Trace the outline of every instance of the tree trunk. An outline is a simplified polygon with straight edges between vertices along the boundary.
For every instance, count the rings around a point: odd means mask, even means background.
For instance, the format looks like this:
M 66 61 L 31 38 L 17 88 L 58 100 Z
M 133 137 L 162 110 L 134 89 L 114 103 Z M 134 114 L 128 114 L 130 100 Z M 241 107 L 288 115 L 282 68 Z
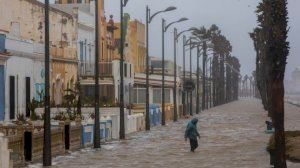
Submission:
M 274 81 L 271 87 L 272 87 L 272 93 L 276 93 L 271 95 L 271 102 L 273 118 L 273 123 L 275 130 L 275 168 L 286 168 L 286 154 L 285 156 L 286 149 L 285 145 L 284 124 L 284 87 L 283 80 L 278 80 Z

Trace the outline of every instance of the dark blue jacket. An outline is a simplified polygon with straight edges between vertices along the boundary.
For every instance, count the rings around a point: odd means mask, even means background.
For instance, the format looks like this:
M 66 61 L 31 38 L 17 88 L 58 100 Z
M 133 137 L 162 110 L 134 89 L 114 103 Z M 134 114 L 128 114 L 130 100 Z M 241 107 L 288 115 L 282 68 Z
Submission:
M 185 132 L 185 138 L 187 138 L 197 140 L 197 136 L 199 136 L 199 134 L 197 130 L 197 126 L 198 120 L 197 118 L 193 118 L 188 124 Z

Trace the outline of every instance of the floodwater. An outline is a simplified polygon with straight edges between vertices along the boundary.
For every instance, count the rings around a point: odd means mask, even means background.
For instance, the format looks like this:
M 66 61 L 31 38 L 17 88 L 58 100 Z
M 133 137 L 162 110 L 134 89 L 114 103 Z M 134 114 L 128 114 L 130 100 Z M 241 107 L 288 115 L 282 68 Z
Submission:
M 166 127 L 157 127 L 152 129 L 151 132 L 142 132 L 129 136 L 127 140 L 118 142 L 114 142 L 103 145 L 101 150 L 97 151 L 90 149 L 84 149 L 66 156 L 55 158 L 53 161 L 54 168 L 128 168 L 157 168 L 161 167 L 172 168 L 269 168 L 269 155 L 265 150 L 269 137 L 264 131 L 267 118 L 267 113 L 262 110 L 261 103 L 257 100 L 241 100 L 236 102 L 214 108 L 203 112 L 197 116 L 200 120 L 198 124 L 201 137 L 198 148 L 195 153 L 189 152 L 189 143 L 184 141 L 184 131 L 188 120 L 181 120 L 176 123 L 169 122 Z M 294 120 L 296 114 L 300 120 L 300 108 L 288 106 L 287 119 Z M 300 128 L 300 121 L 289 122 L 287 127 L 291 127 L 290 129 Z M 292 168 L 300 167 L 300 164 L 292 163 L 289 162 L 287 167 Z M 39 167 L 39 165 L 32 165 L 31 167 Z

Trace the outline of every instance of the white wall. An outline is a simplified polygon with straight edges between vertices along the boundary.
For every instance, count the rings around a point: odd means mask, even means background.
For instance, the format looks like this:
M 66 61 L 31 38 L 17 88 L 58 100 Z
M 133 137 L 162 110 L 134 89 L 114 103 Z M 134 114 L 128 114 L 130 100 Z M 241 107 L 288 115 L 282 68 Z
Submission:
M 119 96 L 118 87 L 120 83 L 120 61 L 118 60 L 114 60 L 113 63 L 113 74 L 114 78 L 115 92 L 115 97 L 118 98 Z M 131 67 L 132 65 L 132 70 L 131 79 L 130 76 L 130 70 L 128 65 L 127 72 L 127 77 L 124 77 L 124 86 L 129 86 L 130 82 L 132 87 L 134 83 L 134 68 L 132 64 Z M 129 96 L 125 94 L 125 87 L 124 89 L 124 99 L 125 105 L 127 101 L 128 103 L 128 99 L 125 98 Z M 128 93 L 129 95 L 129 92 Z
M 26 82 L 25 78 L 30 76 L 31 88 L 30 86 L 31 94 L 31 99 L 35 96 L 36 92 L 35 91 L 35 85 L 38 84 L 44 85 L 44 80 L 42 77 L 42 73 L 44 66 L 44 65 L 41 61 L 35 60 L 28 58 L 15 56 L 11 56 L 7 61 L 6 63 L 5 86 L 5 120 L 9 120 L 9 107 L 10 103 L 9 96 L 10 96 L 9 89 L 10 84 L 8 83 L 10 82 L 9 77 L 11 76 L 15 76 L 15 115 L 17 115 L 17 113 L 21 113 L 25 114 L 26 110 L 26 87 L 25 82 Z

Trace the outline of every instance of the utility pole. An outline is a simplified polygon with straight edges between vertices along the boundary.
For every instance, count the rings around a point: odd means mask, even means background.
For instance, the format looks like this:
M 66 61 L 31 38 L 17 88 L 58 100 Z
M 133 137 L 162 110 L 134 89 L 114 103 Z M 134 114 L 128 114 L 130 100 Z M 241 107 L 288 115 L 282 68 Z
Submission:
M 98 10 L 99 4 L 99 0 L 95 0 L 95 41 L 95 116 L 94 135 L 94 148 L 97 149 L 101 147 L 100 144 L 100 114 L 99 107 L 100 93 L 99 82 L 99 39 L 102 39 L 98 36 L 100 35 L 99 24 L 102 24 L 100 23 L 99 22 L 99 8 Z
M 50 54 L 49 50 L 50 46 L 50 41 L 49 28 L 50 30 L 49 23 L 49 0 L 45 0 L 45 101 L 44 108 L 45 106 L 44 121 L 44 135 L 43 154 L 43 165 L 46 166 L 51 166 L 52 163 L 51 158 L 52 157 L 51 152 L 51 138 L 50 109 Z

